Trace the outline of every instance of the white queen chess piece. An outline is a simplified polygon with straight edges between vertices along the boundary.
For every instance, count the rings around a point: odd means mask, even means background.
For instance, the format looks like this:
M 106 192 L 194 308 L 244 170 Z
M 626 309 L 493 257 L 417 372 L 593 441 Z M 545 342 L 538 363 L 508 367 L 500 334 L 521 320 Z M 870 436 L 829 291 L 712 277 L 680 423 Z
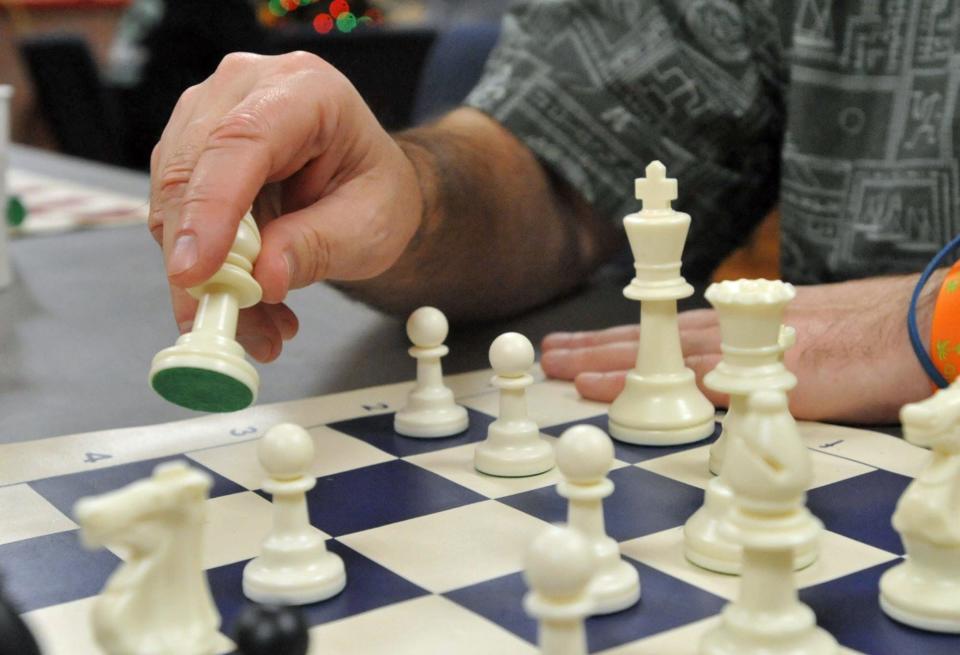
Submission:
M 784 391 L 759 391 L 749 397 L 748 410 L 736 432 L 732 433 L 723 470 L 734 493 L 734 506 L 720 529 L 743 548 L 739 599 L 724 608 L 719 626 L 703 635 L 700 645 L 700 655 L 837 655 L 839 649 L 835 639 L 816 624 L 816 617 L 810 608 L 799 601 L 793 572 L 794 551 L 817 539 L 823 524 L 805 507 L 805 491 L 812 478 L 811 456 L 801 439 L 794 420 L 787 409 L 787 400 Z
M 468 414 L 465 408 L 455 403 L 453 393 L 443 382 L 441 359 L 450 351 L 444 342 L 448 334 L 448 321 L 441 311 L 432 307 L 421 307 L 412 313 L 406 324 L 407 333 L 413 345 L 408 353 L 417 360 L 416 388 L 410 393 L 406 407 L 395 415 L 394 427 L 396 432 L 405 436 L 424 438 L 446 437 L 465 431 L 469 423 Z
M 552 526 L 534 540 L 526 555 L 524 576 L 530 591 L 524 598 L 523 604 L 527 614 L 538 620 L 538 641 L 540 655 L 587 655 L 587 645 L 584 621 L 593 611 L 593 603 L 587 589 L 595 568 L 592 551 L 588 541 L 579 531 L 568 527 Z
M 919 446 L 933 449 L 927 465 L 903 493 L 893 515 L 893 526 L 903 539 L 907 557 L 904 562 L 885 572 L 880 581 L 880 604 L 885 613 L 898 621 L 920 629 L 946 633 L 960 633 L 960 382 L 956 382 L 926 400 L 904 406 L 900 415 L 906 439 Z
M 107 655 L 213 655 L 231 650 L 234 645 L 219 632 L 220 616 L 213 602 L 202 560 L 206 502 L 212 482 L 207 474 L 176 461 L 159 465 L 151 477 L 103 495 L 79 500 L 75 511 L 85 545 L 92 548 L 107 546 L 122 551 L 124 562 L 110 578 L 93 606 L 92 619 L 95 640 Z
M 610 437 L 599 428 L 589 425 L 577 425 L 565 431 L 556 445 L 557 465 L 564 479 L 557 486 L 557 493 L 568 500 L 568 525 L 580 531 L 587 539 L 593 550 L 596 568 L 588 587 L 588 592 L 594 603 L 593 614 L 607 614 L 622 611 L 638 602 L 641 592 L 639 574 L 635 568 L 622 559 L 618 543 L 606 534 L 604 517 L 603 500 L 614 492 L 614 483 L 606 476 L 614 461 L 614 449 Z
M 280 424 L 268 430 L 258 445 L 258 457 L 269 476 L 262 488 L 273 497 L 274 525 L 263 544 L 261 555 L 247 563 L 243 573 L 243 592 L 251 600 L 262 603 L 300 605 L 321 601 L 340 593 L 346 585 L 346 573 L 342 558 L 326 549 L 324 534 L 310 524 L 305 494 L 316 485 L 316 479 L 308 473 L 315 456 L 313 441 L 305 429 L 295 424 Z
M 495 339 L 489 350 L 490 363 L 496 374 L 490 383 L 499 389 L 499 417 L 489 426 L 486 439 L 477 446 L 473 457 L 476 470 L 489 475 L 504 477 L 520 477 L 536 475 L 552 469 L 555 464 L 554 450 L 550 443 L 540 436 L 539 426 L 527 414 L 526 389 L 535 382 L 528 372 L 535 360 L 535 354 L 532 344 L 525 336 L 513 332 L 503 334 Z
M 739 432 L 749 393 L 762 390 L 790 390 L 796 385 L 796 378 L 783 364 L 783 352 L 795 342 L 795 330 L 782 325 L 784 312 L 796 293 L 793 286 L 779 281 L 759 280 L 738 280 L 715 283 L 708 288 L 705 297 L 717 311 L 721 330 L 723 359 L 704 379 L 704 384 L 714 390 L 730 394 L 729 409 L 723 421 L 723 431 L 710 450 L 710 468 L 718 475 L 707 483 L 704 496 L 704 505 L 693 514 L 684 526 L 684 552 L 689 560 L 702 568 L 728 574 L 739 574 L 741 562 L 740 545 L 725 537 L 719 527 L 733 505 L 733 493 L 722 471 L 729 436 Z M 796 552 L 795 569 L 805 568 L 817 559 L 819 542 L 815 540 Z
M 615 439 L 630 443 L 644 445 L 676 445 L 694 442 L 708 437 L 714 430 L 714 407 L 697 387 L 694 372 L 685 366 L 680 344 L 677 309 L 677 301 L 693 294 L 694 290 L 681 275 L 681 257 L 691 220 L 690 215 L 672 210 L 671 201 L 677 199 L 677 181 L 666 177 L 666 168 L 656 160 L 645 169 L 647 177 L 636 181 L 637 198 L 643 200 L 643 210 L 625 217 L 624 224 L 634 256 L 636 276 L 624 290 L 625 297 L 640 302 L 640 338 L 636 367 L 627 374 L 624 389 L 611 406 L 609 413 L 609 432 Z
M 241 221 L 234 241 L 223 265 L 209 280 L 187 290 L 199 303 L 192 330 L 179 338 L 174 346 L 162 350 L 154 357 L 149 377 L 152 387 L 168 401 L 195 410 L 217 412 L 233 411 L 247 407 L 255 401 L 259 386 L 258 372 L 246 359 L 243 347 L 235 340 L 239 310 L 253 306 L 260 302 L 262 294 L 261 286 L 252 276 L 253 266 L 261 247 L 260 235 L 253 217 L 248 213 Z

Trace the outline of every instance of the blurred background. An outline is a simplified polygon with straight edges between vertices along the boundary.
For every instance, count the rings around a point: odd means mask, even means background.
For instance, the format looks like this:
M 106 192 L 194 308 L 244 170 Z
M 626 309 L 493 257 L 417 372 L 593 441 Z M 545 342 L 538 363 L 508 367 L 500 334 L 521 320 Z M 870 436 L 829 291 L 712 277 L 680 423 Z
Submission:
M 10 122 L 13 142 L 146 171 L 150 153 L 182 91 L 210 75 L 224 55 L 235 50 L 271 54 L 303 49 L 320 55 L 343 71 L 360 91 L 385 127 L 394 130 L 422 122 L 459 103 L 477 80 L 499 32 L 499 21 L 510 0 L 0 0 L 0 81 L 16 87 Z

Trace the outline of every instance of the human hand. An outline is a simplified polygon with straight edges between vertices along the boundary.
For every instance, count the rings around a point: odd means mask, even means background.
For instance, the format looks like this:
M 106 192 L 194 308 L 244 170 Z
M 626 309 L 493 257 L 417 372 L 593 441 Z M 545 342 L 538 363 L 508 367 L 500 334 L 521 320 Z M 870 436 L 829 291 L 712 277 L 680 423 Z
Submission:
M 236 337 L 254 358 L 266 362 L 278 357 L 284 340 L 294 337 L 298 327 L 296 315 L 282 303 L 289 291 L 324 279 L 357 280 L 378 276 L 396 261 L 419 226 L 422 200 L 415 170 L 396 142 L 383 130 L 348 79 L 318 57 L 302 52 L 273 57 L 237 53 L 228 55 L 209 79 L 183 93 L 151 158 L 151 200 L 149 230 L 163 248 L 175 319 L 182 333 L 190 329 L 197 304 L 184 290 L 208 280 L 221 266 L 234 239 L 239 221 L 251 206 L 261 229 L 262 248 L 252 273 L 263 289 L 263 303 L 241 312 Z
M 790 394 L 791 412 L 799 419 L 862 423 L 896 422 L 900 406 L 930 396 L 930 385 L 911 348 L 906 329 L 906 311 L 917 275 L 898 277 L 874 278 L 838 284 L 798 287 L 796 298 L 788 307 L 784 322 L 796 328 L 797 344 L 784 355 L 787 367 L 797 375 L 798 385 Z M 638 326 L 624 326 L 593 332 L 549 334 L 543 341 L 541 365 L 547 376 L 574 381 L 578 391 L 584 398 L 611 403 L 623 388 L 626 372 L 635 366 L 639 333 Z M 703 376 L 721 361 L 721 338 L 717 313 L 712 310 L 694 310 L 679 314 L 681 345 L 686 365 L 695 372 L 698 384 L 714 405 L 725 406 L 728 398 L 702 386 Z M 941 273 L 931 280 L 917 308 L 921 334 L 928 334 Z

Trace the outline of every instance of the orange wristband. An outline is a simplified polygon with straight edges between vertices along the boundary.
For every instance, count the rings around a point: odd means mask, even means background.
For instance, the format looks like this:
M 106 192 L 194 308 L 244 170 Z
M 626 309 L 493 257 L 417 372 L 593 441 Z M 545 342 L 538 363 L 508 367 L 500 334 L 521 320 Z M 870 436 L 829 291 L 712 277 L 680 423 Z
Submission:
M 960 370 L 960 260 L 951 267 L 939 290 L 934 310 L 930 343 L 931 357 L 936 367 L 948 382 L 953 382 L 957 377 Z

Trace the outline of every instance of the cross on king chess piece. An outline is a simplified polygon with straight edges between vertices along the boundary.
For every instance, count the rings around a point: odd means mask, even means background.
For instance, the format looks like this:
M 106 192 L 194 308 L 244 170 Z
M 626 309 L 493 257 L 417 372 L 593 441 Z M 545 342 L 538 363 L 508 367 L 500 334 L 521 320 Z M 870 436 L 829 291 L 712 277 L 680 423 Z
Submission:
M 636 198 L 643 202 L 644 211 L 671 210 L 671 201 L 678 199 L 678 184 L 676 179 L 666 177 L 666 167 L 659 161 L 654 161 L 645 168 L 646 178 L 635 179 Z

